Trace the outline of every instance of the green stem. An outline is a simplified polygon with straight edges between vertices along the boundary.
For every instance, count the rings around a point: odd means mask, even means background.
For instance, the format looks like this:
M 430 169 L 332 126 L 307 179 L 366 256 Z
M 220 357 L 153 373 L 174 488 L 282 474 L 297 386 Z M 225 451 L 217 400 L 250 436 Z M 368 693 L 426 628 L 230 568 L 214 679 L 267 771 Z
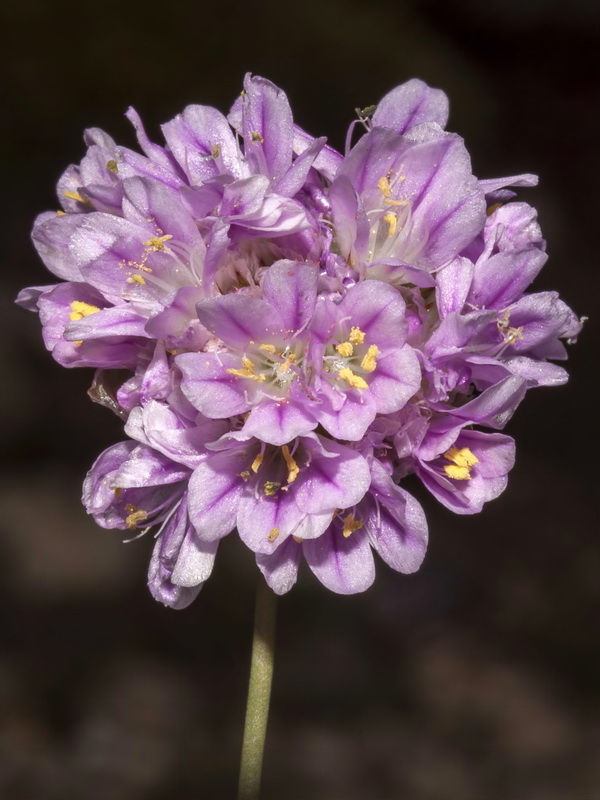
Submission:
M 268 586 L 260 574 L 257 587 L 251 666 L 241 760 L 238 794 L 238 800 L 258 800 L 260 787 L 264 746 L 267 726 L 273 669 L 276 613 L 276 596 Z

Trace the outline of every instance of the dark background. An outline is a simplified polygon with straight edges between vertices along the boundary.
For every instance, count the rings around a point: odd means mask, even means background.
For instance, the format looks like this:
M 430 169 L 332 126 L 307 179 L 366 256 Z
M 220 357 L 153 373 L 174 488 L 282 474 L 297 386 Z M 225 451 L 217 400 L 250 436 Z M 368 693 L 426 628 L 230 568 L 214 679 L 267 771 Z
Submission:
M 556 289 L 579 314 L 592 317 L 571 353 L 569 386 L 531 391 L 508 428 L 518 443 L 518 459 L 506 494 L 475 517 L 455 517 L 413 484 L 430 520 L 431 547 L 421 572 L 406 578 L 379 564 L 376 584 L 364 595 L 343 598 L 328 592 L 306 571 L 280 605 L 276 676 L 264 782 L 264 800 L 589 800 L 600 797 L 600 732 L 598 728 L 598 426 L 598 99 L 599 8 L 583 0 L 395 3 L 306 0 L 286 6 L 280 1 L 143 4 L 22 1 L 1 12 L 3 93 L 1 123 L 3 308 L 1 336 L 4 461 L 0 477 L 0 797 L 12 800 L 217 800 L 234 796 L 250 645 L 255 569 L 250 555 L 233 535 L 222 546 L 214 574 L 193 606 L 183 612 L 168 611 L 151 599 L 144 585 L 151 538 L 123 546 L 118 533 L 97 529 L 78 504 L 83 475 L 99 452 L 122 437 L 121 422 L 85 398 L 92 371 L 62 369 L 43 350 L 37 319 L 11 304 L 20 287 L 52 282 L 28 241 L 34 215 L 55 206 L 54 185 L 64 166 L 83 157 L 82 128 L 99 125 L 123 144 L 135 146 L 124 112 L 130 103 L 140 112 L 151 134 L 188 103 L 212 104 L 227 112 L 247 70 L 269 77 L 287 91 L 298 124 L 340 147 L 355 107 L 375 103 L 389 89 L 415 75 L 446 90 L 452 102 L 449 128 L 465 136 L 480 178 L 536 171 L 542 184 L 520 195 L 538 208 L 551 257 L 534 289 Z

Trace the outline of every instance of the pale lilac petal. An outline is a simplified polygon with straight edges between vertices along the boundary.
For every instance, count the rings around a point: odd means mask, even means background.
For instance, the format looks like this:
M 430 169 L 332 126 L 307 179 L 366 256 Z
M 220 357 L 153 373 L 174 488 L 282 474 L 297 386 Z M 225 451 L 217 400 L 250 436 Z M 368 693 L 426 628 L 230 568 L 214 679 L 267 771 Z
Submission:
M 245 390 L 249 381 L 228 373 L 226 369 L 240 369 L 240 359 L 226 353 L 185 353 L 176 357 L 175 361 L 183 375 L 181 389 L 190 403 L 207 417 L 220 419 L 244 413 L 251 407 L 245 396 Z
M 237 521 L 237 525 L 240 537 L 245 544 L 256 553 L 272 554 L 283 542 L 288 536 L 293 535 L 296 529 L 307 513 L 301 510 L 295 502 L 295 491 L 280 491 L 271 497 L 263 494 L 256 496 L 253 491 L 247 491 L 240 500 Z
M 207 330 L 230 346 L 244 348 L 252 341 L 260 343 L 285 332 L 285 328 L 275 308 L 263 300 L 237 293 L 221 296 L 199 302 L 197 306 L 198 317 Z
M 302 553 L 301 545 L 296 542 L 290 536 L 270 555 L 257 553 L 256 562 L 268 585 L 277 595 L 282 595 L 288 592 L 296 583 L 299 563 Z
M 195 469 L 190 478 L 189 487 L 188 513 L 199 537 L 202 541 L 208 542 L 223 538 L 235 528 L 238 509 L 245 485 L 239 474 L 248 467 L 246 454 L 242 448 L 236 447 L 212 454 Z
M 253 407 L 242 429 L 243 433 L 249 436 L 253 436 L 262 441 L 278 446 L 286 444 L 299 436 L 305 435 L 317 427 L 318 421 L 306 410 L 292 403 L 273 400 L 266 400 Z
M 283 176 L 291 165 L 293 134 L 293 121 L 291 109 L 285 93 L 268 80 L 247 74 L 244 81 L 244 95 L 242 99 L 242 131 L 245 142 L 245 155 L 255 172 L 260 172 L 275 181 Z
M 67 341 L 76 341 L 115 336 L 148 338 L 148 334 L 145 329 L 147 319 L 139 315 L 130 307 L 113 307 L 103 309 L 66 325 L 64 336 Z
M 351 389 L 345 392 L 339 391 L 323 382 L 320 393 L 320 403 L 312 408 L 312 412 L 318 421 L 330 435 L 336 438 L 349 441 L 358 441 L 363 438 L 369 425 L 374 421 L 377 412 L 376 397 L 368 390 Z
M 329 510 L 333 512 L 337 508 L 348 508 L 359 502 L 369 488 L 371 477 L 367 461 L 363 456 L 346 446 L 331 440 L 319 437 L 320 443 L 325 449 L 327 455 L 320 453 L 316 446 L 307 445 L 312 451 L 312 458 L 310 468 L 302 471 L 296 481 L 295 497 L 298 505 L 303 511 L 312 514 L 319 514 Z
M 419 389 L 421 385 L 421 371 L 419 361 L 412 347 L 405 345 L 389 352 L 377 360 L 377 365 L 375 370 L 369 378 L 369 393 L 374 399 L 378 413 L 388 414 L 400 410 Z
M 227 172 L 237 178 L 245 177 L 247 173 L 233 134 L 224 116 L 215 109 L 207 106 L 191 105 L 171 121 L 162 126 L 163 133 L 173 155 L 192 184 L 201 184 L 222 171 Z
M 535 278 L 547 260 L 547 254 L 534 246 L 525 250 L 499 253 L 482 262 L 477 264 L 473 276 L 472 284 L 468 299 L 475 307 L 502 309 L 519 298 L 523 292 Z
M 303 542 L 302 547 L 305 558 L 311 570 L 325 587 L 339 594 L 353 594 L 365 591 L 373 583 L 375 576 L 374 560 L 367 536 L 358 531 L 347 538 L 342 535 L 341 527 L 332 525 L 322 536 L 316 539 Z
M 436 122 L 443 128 L 447 123 L 449 111 L 449 104 L 447 96 L 443 91 L 429 87 L 422 80 L 412 79 L 392 90 L 380 101 L 372 117 L 372 125 L 390 128 L 401 135 L 422 122 Z
M 343 156 L 336 150 L 329 145 L 325 145 L 315 160 L 313 167 L 327 178 L 332 181 L 343 160 Z M 300 155 L 313 145 L 315 139 L 296 125 L 293 125 L 293 144 L 294 152 Z
M 262 286 L 264 298 L 277 310 L 284 328 L 288 334 L 303 329 L 313 317 L 317 298 L 317 285 L 319 274 L 318 266 L 287 260 L 281 260 L 273 264 L 266 272 Z
M 200 540 L 196 535 L 194 529 L 190 526 L 182 543 L 171 578 L 172 583 L 183 588 L 191 588 L 203 584 L 211 575 L 219 542 L 218 540 L 208 542 Z
M 322 137 L 313 141 L 309 147 L 305 150 L 293 161 L 292 165 L 274 184 L 273 189 L 278 194 L 287 197 L 294 197 L 297 193 L 304 185 L 310 169 L 315 161 L 318 157 L 326 142 L 326 137 Z
M 480 186 L 486 194 L 491 193 L 509 186 L 526 187 L 532 187 L 537 186 L 539 180 L 537 175 L 527 173 L 515 176 L 495 179 L 486 179 L 478 181 Z
M 348 326 L 358 326 L 367 336 L 368 343 L 374 343 L 381 347 L 388 345 L 392 347 L 402 346 L 406 332 L 405 303 L 399 292 L 388 284 L 381 281 L 369 280 L 358 283 L 349 289 L 339 306 L 341 317 L 349 317 Z
M 68 247 L 72 235 L 84 222 L 87 215 L 77 214 L 70 214 L 58 215 L 53 212 L 45 212 L 36 219 L 32 234 L 33 243 L 43 262 L 49 270 L 63 280 L 72 281 L 82 281 L 81 271 L 76 259 Z
M 463 309 L 471 288 L 475 266 L 469 259 L 459 256 L 437 273 L 436 278 L 436 298 L 439 314 L 442 319 L 452 312 L 460 313 Z

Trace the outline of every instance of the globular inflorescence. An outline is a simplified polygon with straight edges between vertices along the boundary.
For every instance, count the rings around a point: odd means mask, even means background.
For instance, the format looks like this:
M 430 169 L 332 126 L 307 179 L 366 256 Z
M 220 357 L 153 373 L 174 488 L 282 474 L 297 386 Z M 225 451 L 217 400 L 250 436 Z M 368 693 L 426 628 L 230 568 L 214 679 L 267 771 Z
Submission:
M 96 367 L 91 395 L 124 418 L 127 439 L 103 452 L 85 478 L 83 501 L 102 527 L 154 533 L 156 540 L 149 570 L 149 588 L 156 599 L 177 609 L 190 604 L 211 572 L 220 539 L 237 529 L 272 589 L 281 595 L 293 587 L 302 558 L 325 587 L 346 594 L 363 591 L 374 581 L 374 549 L 390 567 L 407 574 L 419 569 L 427 546 L 427 524 L 421 506 L 401 485 L 413 473 L 442 504 L 458 514 L 473 514 L 504 490 L 514 459 L 514 441 L 500 431 L 530 387 L 565 383 L 567 372 L 552 362 L 567 357 L 562 340 L 577 337 L 581 323 L 554 292 L 526 293 L 547 258 L 535 210 L 508 188 L 536 185 L 535 175 L 478 181 L 462 138 L 445 130 L 449 105 L 444 93 L 414 79 L 396 88 L 351 124 L 345 156 L 295 126 L 287 96 L 269 81 L 249 75 L 227 118 L 211 106 L 190 106 L 162 127 L 166 145 L 152 144 L 133 109 L 127 115 L 135 127 L 141 153 L 119 146 L 100 129 L 86 130 L 87 153 L 79 166 L 69 166 L 57 185 L 62 210 L 39 216 L 32 237 L 43 262 L 62 282 L 23 290 L 17 302 L 40 315 L 46 346 L 64 367 Z

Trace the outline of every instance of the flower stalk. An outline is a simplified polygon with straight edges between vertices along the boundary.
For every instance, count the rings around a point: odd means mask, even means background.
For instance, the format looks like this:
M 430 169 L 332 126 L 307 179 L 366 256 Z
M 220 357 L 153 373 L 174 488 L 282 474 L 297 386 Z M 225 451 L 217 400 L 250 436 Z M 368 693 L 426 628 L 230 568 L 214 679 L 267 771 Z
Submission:
M 242 748 L 238 794 L 238 800 L 258 800 L 259 796 L 263 757 L 268 718 L 273 671 L 276 624 L 276 594 L 269 588 L 261 574 L 257 583 L 254 628 L 249 685 Z

